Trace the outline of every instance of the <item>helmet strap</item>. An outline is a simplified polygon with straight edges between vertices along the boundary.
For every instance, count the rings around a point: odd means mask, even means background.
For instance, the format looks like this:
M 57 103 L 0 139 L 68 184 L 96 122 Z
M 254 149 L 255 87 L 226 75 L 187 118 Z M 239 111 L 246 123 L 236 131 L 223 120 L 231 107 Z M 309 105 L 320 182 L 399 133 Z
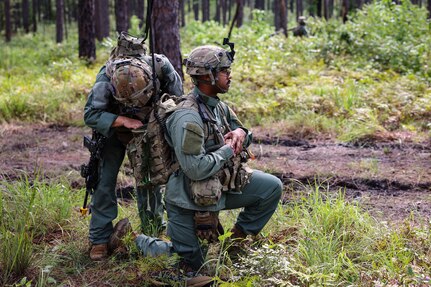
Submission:
M 214 82 L 214 84 L 213 85 L 217 87 L 221 92 L 221 93 L 225 93 L 229 90 L 228 89 L 224 89 L 220 87 L 217 83 L 219 78 L 218 77 L 218 73 L 217 71 L 216 76 Z
M 202 77 L 192 77 L 192 80 L 193 84 L 197 86 L 200 83 L 217 87 L 220 91 L 221 93 L 225 93 L 229 90 L 221 88 L 217 83 L 218 81 L 218 71 L 216 71 L 208 74 L 210 78 L 210 80 L 206 80 L 201 78 Z

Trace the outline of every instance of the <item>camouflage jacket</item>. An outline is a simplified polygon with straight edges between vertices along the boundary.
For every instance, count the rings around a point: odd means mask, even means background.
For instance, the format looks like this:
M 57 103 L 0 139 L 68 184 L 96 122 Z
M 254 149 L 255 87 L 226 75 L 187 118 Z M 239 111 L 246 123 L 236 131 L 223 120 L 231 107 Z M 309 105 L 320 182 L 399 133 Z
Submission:
M 96 78 L 96 81 L 89 94 L 87 102 L 84 109 L 84 120 L 86 125 L 96 130 L 108 138 L 113 135 L 116 129 L 110 127 L 120 114 L 119 103 L 115 100 L 113 96 L 115 92 L 109 78 L 106 74 L 106 69 L 104 65 L 100 70 Z M 161 93 L 167 93 L 173 95 L 181 96 L 183 92 L 182 82 L 180 77 L 167 58 L 163 55 L 155 54 L 157 75 L 160 82 Z M 147 55 L 142 58 L 151 66 L 152 59 L 150 55 Z
M 232 148 L 226 144 L 216 149 L 212 148 L 215 144 L 210 135 L 205 135 L 205 131 L 204 123 L 198 111 L 191 109 L 179 108 L 166 121 L 168 143 L 173 147 L 178 161 L 181 167 L 177 172 L 171 175 L 166 187 L 165 201 L 170 204 L 191 210 L 212 211 L 217 211 L 225 208 L 225 194 L 223 193 L 221 198 L 216 205 L 204 207 L 196 205 L 190 198 L 190 180 L 202 180 L 210 177 L 222 169 L 224 165 L 234 154 Z M 203 103 L 212 111 L 219 129 L 224 135 L 230 130 L 238 128 L 242 128 L 247 134 L 244 146 L 246 147 L 252 142 L 252 134 L 244 127 L 235 114 L 229 107 L 218 98 L 208 97 L 195 88 L 192 94 L 196 97 L 200 97 Z M 225 113 L 229 127 L 224 127 L 222 117 Z M 208 132 L 216 132 L 212 130 Z

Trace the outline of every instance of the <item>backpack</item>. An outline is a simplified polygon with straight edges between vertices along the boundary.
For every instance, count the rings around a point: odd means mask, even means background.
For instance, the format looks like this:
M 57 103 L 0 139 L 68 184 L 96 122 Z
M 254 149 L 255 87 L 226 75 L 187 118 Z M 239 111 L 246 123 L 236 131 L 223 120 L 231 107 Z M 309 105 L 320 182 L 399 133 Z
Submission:
M 110 57 L 106 64 L 106 74 L 110 79 L 115 91 L 114 98 L 120 103 L 120 114 L 139 119 L 147 124 L 142 128 L 131 131 L 132 137 L 126 135 L 123 141 L 127 146 L 126 150 L 132 167 L 137 186 L 161 185 L 166 183 L 171 173 L 178 168 L 173 152 L 164 138 L 165 122 L 168 116 L 175 108 L 176 97 L 165 94 L 155 102 L 154 90 L 159 91 L 160 83 L 157 78 L 153 80 L 152 68 L 144 59 L 146 48 L 144 44 L 144 39 L 132 36 L 123 31 L 118 38 L 118 43 L 111 53 Z M 156 75 L 163 77 L 159 61 L 155 61 Z

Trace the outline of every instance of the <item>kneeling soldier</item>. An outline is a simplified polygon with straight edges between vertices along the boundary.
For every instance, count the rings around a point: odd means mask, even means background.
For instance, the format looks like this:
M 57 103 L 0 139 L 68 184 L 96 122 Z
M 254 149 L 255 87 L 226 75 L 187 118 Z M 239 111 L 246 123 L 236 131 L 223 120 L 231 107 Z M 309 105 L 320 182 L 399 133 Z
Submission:
M 167 139 L 175 152 L 180 168 L 171 175 L 166 186 L 165 200 L 168 217 L 167 234 L 171 237 L 171 242 L 166 242 L 140 234 L 136 239 L 137 244 L 145 256 L 176 253 L 181 256 L 183 265 L 197 271 L 203 264 L 207 253 L 200 239 L 205 239 L 210 243 L 218 240 L 218 236 L 223 232 L 218 215 L 220 210 L 244 208 L 240 213 L 232 230 L 234 238 L 244 238 L 248 235 L 257 235 L 267 223 L 276 209 L 282 192 L 282 182 L 274 176 L 257 170 L 251 170 L 246 163 L 249 154 L 246 149 L 252 141 L 251 132 L 243 126 L 235 114 L 217 95 L 228 92 L 231 82 L 231 74 L 230 67 L 233 61 L 234 51 L 229 52 L 217 46 L 202 46 L 193 50 L 185 61 L 186 71 L 191 77 L 195 86 L 193 91 L 179 103 L 174 113 L 166 121 Z

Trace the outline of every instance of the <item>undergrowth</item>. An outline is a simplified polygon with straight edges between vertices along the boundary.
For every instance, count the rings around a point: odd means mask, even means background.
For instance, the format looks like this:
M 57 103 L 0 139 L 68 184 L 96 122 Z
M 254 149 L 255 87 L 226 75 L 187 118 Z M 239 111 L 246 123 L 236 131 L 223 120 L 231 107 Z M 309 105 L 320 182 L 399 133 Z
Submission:
M 372 218 L 359 204 L 346 199 L 343 192 L 334 193 L 321 184 L 314 183 L 298 189 L 294 198 L 279 208 L 261 233 L 238 259 L 230 258 L 225 249 L 229 244 L 230 231 L 220 238 L 221 244 L 212 245 L 203 272 L 213 276 L 220 286 L 388 286 L 425 286 L 431 283 L 428 272 L 431 268 L 430 251 L 431 242 L 430 227 L 426 222 L 411 217 L 397 227 L 387 225 Z M 153 286 L 157 284 L 171 284 L 168 286 L 181 286 L 184 282 L 176 273 L 177 257 L 143 258 L 129 235 L 125 241 L 128 251 L 126 256 L 114 256 L 102 263 L 92 262 L 88 256 L 88 233 L 89 217 L 82 217 L 77 209 L 84 191 L 75 191 L 63 183 L 53 184 L 37 179 L 30 181 L 24 177 L 22 182 L 0 182 L 0 209 L 2 220 L 0 227 L 0 253 L 1 283 L 6 286 L 92 286 L 98 282 L 118 286 Z M 130 217 L 134 230 L 140 229 L 135 204 L 126 203 L 119 206 L 119 218 Z M 225 227 L 231 227 L 238 211 L 223 211 L 220 218 Z
M 344 141 L 356 141 L 379 134 L 404 131 L 421 135 L 429 134 L 431 111 L 430 69 L 428 64 L 431 59 L 431 35 L 425 9 L 404 1 L 397 5 L 390 1 L 382 0 L 364 6 L 363 10 L 351 15 L 350 20 L 344 25 L 337 19 L 325 20 L 309 17 L 307 21 L 310 32 L 308 38 L 286 37 L 273 33 L 273 27 L 268 24 L 268 15 L 261 11 L 253 11 L 253 20 L 245 23 L 243 27 L 234 29 L 231 38 L 237 51 L 233 67 L 231 88 L 228 94 L 222 96 L 248 125 L 269 125 L 274 122 L 285 123 L 284 132 L 298 136 L 333 135 Z M 98 44 L 96 63 L 90 64 L 78 59 L 76 30 L 71 29 L 69 38 L 62 44 L 56 44 L 53 39 L 40 34 L 31 34 L 14 37 L 11 43 L 0 45 L 0 52 L 3 56 L 0 60 L 0 121 L 38 121 L 82 125 L 82 114 L 84 103 L 100 66 L 105 62 L 114 41 L 110 38 Z M 229 27 L 220 25 L 212 21 L 205 22 L 189 21 L 186 27 L 181 29 L 181 48 L 184 58 L 196 46 L 206 44 L 222 44 L 222 35 L 227 35 Z M 186 74 L 185 85 L 186 93 L 191 89 L 190 79 Z M 136 26 L 131 31 L 138 31 Z

